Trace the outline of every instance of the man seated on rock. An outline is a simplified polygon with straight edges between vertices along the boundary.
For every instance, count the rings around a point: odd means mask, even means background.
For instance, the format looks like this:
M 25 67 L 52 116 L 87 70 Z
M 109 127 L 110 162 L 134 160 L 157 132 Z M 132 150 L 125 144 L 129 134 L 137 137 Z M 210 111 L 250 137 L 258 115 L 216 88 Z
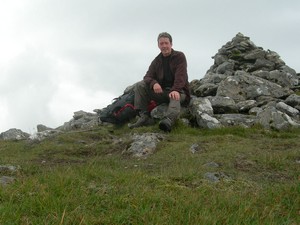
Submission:
M 168 103 L 168 108 L 164 118 L 159 123 L 159 128 L 164 131 L 170 132 L 174 123 L 180 114 L 181 108 L 181 104 L 189 102 L 190 98 L 188 77 L 187 70 L 187 62 L 184 53 L 172 49 L 172 36 L 168 33 L 164 32 L 159 34 L 157 39 L 159 48 L 161 52 L 151 63 L 147 72 L 142 81 L 137 83 L 135 86 L 135 98 L 134 103 L 135 107 L 138 111 L 140 118 L 133 124 L 129 124 L 129 128 L 134 128 L 153 124 L 153 121 L 147 108 L 151 100 L 154 100 L 157 104 Z

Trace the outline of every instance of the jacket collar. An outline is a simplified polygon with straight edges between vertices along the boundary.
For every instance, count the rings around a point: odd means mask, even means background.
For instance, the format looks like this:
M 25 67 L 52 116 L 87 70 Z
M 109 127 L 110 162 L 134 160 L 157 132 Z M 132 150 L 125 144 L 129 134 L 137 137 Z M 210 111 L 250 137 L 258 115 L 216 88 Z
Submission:
M 170 56 L 172 59 L 172 55 L 173 57 L 176 53 L 176 52 L 172 47 Z M 158 56 L 157 57 L 161 59 L 163 58 L 161 57 L 164 57 L 161 52 L 160 52 Z

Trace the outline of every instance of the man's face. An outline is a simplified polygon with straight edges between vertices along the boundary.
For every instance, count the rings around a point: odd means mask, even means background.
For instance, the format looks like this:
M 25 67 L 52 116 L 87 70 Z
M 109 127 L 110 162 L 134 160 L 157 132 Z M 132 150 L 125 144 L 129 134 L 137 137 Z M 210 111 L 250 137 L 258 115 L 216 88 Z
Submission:
M 169 39 L 170 38 L 162 37 L 160 38 L 159 38 L 158 42 L 158 46 L 161 51 L 161 52 L 163 55 L 164 56 L 169 56 L 171 53 L 172 48 L 172 44 Z

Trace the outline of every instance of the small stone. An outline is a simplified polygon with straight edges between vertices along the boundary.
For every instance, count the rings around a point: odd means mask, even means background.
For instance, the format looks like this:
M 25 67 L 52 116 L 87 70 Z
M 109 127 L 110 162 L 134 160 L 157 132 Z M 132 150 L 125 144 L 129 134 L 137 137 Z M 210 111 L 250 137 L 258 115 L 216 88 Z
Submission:
M 6 176 L 2 176 L 0 179 L 0 184 L 3 186 L 5 186 L 14 182 L 15 180 L 15 178 Z
M 193 154 L 199 151 L 200 149 L 199 145 L 197 144 L 192 144 L 192 147 L 191 145 L 190 150 Z
M 231 178 L 224 173 L 222 172 L 208 172 L 204 174 L 204 178 L 209 181 L 215 183 L 220 182 L 222 180 L 231 180 Z

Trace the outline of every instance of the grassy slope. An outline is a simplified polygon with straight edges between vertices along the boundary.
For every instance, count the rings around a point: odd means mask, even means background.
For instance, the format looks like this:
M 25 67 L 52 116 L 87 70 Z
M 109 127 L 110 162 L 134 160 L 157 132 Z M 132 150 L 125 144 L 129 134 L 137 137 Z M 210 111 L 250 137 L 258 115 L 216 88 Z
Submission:
M 0 174 L 2 176 L 7 175 L 16 177 L 16 182 L 6 187 L 0 187 L 0 224 L 299 224 L 300 210 L 300 163 L 300 129 L 285 132 L 265 131 L 259 128 L 248 129 L 236 128 L 228 128 L 213 130 L 203 130 L 185 127 L 179 124 L 176 129 L 160 142 L 156 153 L 145 159 L 137 159 L 122 153 L 128 146 L 127 136 L 131 131 L 126 128 L 100 128 L 93 131 L 64 134 L 38 143 L 4 141 L 0 142 L 0 165 L 20 165 L 22 169 L 14 174 Z M 216 183 L 212 183 L 203 178 L 206 172 L 221 172 L 231 177 Z M 138 129 L 134 132 L 159 132 L 156 127 Z M 194 154 L 188 149 L 195 143 L 199 145 L 199 151 Z M 220 167 L 212 167 L 205 165 L 211 162 L 219 163 Z

